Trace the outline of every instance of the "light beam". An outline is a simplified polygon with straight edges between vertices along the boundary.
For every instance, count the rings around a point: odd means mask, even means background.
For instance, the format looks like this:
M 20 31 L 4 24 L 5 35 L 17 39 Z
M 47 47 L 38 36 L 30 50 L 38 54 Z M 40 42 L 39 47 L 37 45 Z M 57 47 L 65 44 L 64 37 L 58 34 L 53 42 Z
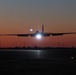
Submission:
M 41 34 L 37 34 L 36 37 L 36 38 L 40 40 L 42 37 L 42 35 Z

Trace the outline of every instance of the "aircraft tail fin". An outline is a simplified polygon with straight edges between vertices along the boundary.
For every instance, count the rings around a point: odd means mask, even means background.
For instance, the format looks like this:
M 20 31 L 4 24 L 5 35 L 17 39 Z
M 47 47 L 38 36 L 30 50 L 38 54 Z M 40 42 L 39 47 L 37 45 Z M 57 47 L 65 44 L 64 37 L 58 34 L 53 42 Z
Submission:
M 42 25 L 42 33 L 44 33 L 44 25 Z

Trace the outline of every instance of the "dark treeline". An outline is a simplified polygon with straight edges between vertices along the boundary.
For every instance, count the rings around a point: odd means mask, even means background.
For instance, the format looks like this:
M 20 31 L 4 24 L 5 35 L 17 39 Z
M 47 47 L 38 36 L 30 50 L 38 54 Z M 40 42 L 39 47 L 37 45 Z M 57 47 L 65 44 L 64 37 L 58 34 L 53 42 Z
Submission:
M 6 47 L 0 48 L 1 49 L 36 49 L 34 50 L 38 49 L 36 50 L 41 49 L 45 50 L 48 49 L 76 49 L 75 47 L 40 47 L 34 46 L 36 47 Z

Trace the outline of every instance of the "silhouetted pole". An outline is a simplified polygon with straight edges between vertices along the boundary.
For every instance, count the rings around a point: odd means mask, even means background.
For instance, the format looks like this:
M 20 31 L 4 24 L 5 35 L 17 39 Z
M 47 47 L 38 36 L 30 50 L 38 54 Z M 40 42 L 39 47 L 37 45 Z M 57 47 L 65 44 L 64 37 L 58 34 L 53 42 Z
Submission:
M 64 48 L 64 43 L 62 44 L 63 46 Z
M 1 40 L 0 42 L 0 49 L 1 47 Z
M 25 46 L 25 41 L 24 43 L 24 48 Z
M 58 47 L 60 47 L 60 43 L 58 41 Z

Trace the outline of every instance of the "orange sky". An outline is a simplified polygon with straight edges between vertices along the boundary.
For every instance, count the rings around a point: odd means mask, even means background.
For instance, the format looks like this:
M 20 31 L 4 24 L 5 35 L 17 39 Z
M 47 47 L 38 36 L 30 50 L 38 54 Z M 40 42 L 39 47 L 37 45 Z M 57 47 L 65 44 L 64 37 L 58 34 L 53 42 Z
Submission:
M 41 27 L 43 23 L 45 27 L 45 32 L 52 32 L 50 33 L 55 32 L 76 32 L 76 0 L 68 0 L 64 1 L 60 0 L 46 0 L 42 1 L 34 0 L 30 1 L 32 0 L 24 0 L 26 1 L 22 0 L 21 1 L 19 0 L 14 0 L 10 1 L 8 0 L 6 1 L 0 0 L 0 34 L 9 34 L 16 33 L 14 34 L 19 33 L 30 33 L 29 29 L 32 28 L 33 28 L 34 31 L 32 33 L 36 32 L 37 30 L 41 31 Z M 27 37 L 29 38 L 23 37 L 18 37 L 14 36 L 12 37 L 0 36 L 1 46 L 3 47 L 20 46 L 24 46 L 24 42 L 25 44 L 25 46 L 32 46 L 36 45 L 41 46 L 68 46 L 70 47 L 75 46 L 76 48 L 76 33 L 75 35 L 71 35 L 55 36 L 57 37 L 52 36 L 47 38 L 43 38 L 42 40 L 36 40 L 35 38 Z M 34 42 L 32 43 L 29 42 Z

